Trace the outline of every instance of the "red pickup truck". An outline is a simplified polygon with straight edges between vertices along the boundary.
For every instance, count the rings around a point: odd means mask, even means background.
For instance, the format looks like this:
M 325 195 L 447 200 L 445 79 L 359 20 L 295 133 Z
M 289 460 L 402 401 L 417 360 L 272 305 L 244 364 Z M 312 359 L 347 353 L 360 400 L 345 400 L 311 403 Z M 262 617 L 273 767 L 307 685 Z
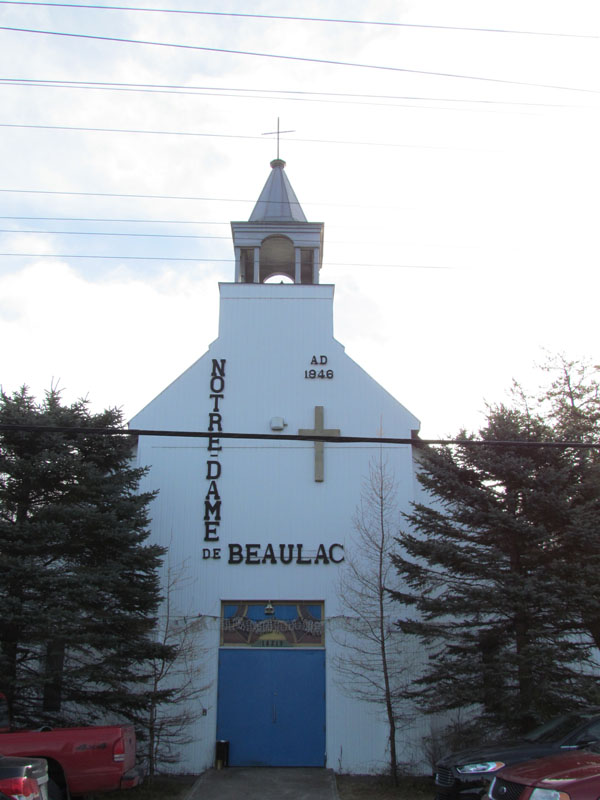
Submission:
M 105 791 L 132 788 L 143 781 L 143 770 L 136 766 L 136 740 L 133 725 L 123 725 L 79 727 L 32 730 L 9 730 L 3 719 L 4 696 L 0 695 L 0 755 L 44 758 L 47 762 L 49 775 L 48 792 L 51 800 L 68 800 L 69 796 L 77 796 Z

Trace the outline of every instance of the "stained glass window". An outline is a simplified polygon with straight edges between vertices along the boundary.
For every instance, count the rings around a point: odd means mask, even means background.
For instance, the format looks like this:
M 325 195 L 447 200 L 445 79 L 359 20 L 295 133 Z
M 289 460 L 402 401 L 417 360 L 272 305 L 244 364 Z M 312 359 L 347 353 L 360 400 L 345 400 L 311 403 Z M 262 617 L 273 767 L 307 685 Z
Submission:
M 324 647 L 324 626 L 323 603 L 319 601 L 287 601 L 283 602 L 259 601 L 227 601 L 222 603 L 221 632 L 221 644 L 233 646 L 276 647 L 296 647 L 301 646 Z

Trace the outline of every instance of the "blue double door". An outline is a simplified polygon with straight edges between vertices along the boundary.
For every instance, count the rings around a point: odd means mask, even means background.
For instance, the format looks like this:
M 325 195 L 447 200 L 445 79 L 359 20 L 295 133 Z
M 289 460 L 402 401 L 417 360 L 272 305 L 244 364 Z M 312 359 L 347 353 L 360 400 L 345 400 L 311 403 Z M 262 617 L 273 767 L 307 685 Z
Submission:
M 325 650 L 269 649 L 250 648 L 246 649 L 221 649 L 219 657 L 217 739 L 229 741 L 229 766 L 309 766 L 322 767 L 325 763 Z

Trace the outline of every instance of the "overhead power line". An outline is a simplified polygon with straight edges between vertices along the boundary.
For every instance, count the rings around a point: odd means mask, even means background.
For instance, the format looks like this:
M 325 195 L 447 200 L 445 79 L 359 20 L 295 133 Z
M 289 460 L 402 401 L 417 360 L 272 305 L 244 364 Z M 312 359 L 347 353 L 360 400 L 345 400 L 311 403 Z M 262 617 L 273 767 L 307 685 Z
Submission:
M 203 438 L 298 441 L 340 443 L 395 444 L 417 446 L 439 445 L 462 446 L 520 447 L 544 447 L 566 449 L 600 449 L 600 442 L 580 441 L 540 441 L 469 439 L 421 439 L 417 436 L 409 437 L 391 437 L 333 436 L 310 434 L 305 435 L 280 433 L 275 434 L 251 433 L 194 431 L 118 428 L 101 428 L 78 426 L 45 426 L 18 424 L 0 424 L 0 432 L 61 433 L 79 433 L 88 435 L 173 437 L 178 438 Z
M 143 219 L 125 218 L 107 218 L 71 217 L 20 216 L 8 215 L 0 215 L 0 219 L 47 221 L 59 221 L 96 222 L 127 223 L 160 224 L 177 224 L 212 225 L 225 225 L 230 226 L 229 222 L 220 221 L 194 220 L 176 220 L 172 219 L 168 220 L 147 218 Z
M 33 194 L 67 196 L 94 197 L 105 197 L 131 199 L 147 199 L 192 201 L 223 202 L 257 203 L 256 198 L 251 199 L 237 198 L 171 195 L 95 192 L 72 191 L 29 189 L 0 188 L 0 193 Z M 336 203 L 316 201 L 305 201 L 303 205 L 331 206 L 343 208 L 390 208 L 404 210 L 402 206 L 381 206 L 373 205 Z M 263 200 L 264 203 L 279 202 L 277 201 Z
M 137 199 L 182 200 L 220 202 L 249 202 L 256 203 L 256 199 L 206 197 L 198 196 L 168 195 L 158 195 L 126 193 L 112 193 L 50 190 L 26 189 L 0 188 L 0 192 L 5 193 L 54 195 L 106 197 L 132 198 Z
M 456 26 L 400 22 L 376 20 L 362 20 L 343 18 L 313 17 L 307 17 L 267 14 L 203 11 L 195 10 L 154 8 L 127 6 L 111 6 L 88 4 L 38 2 L 26 0 L 0 0 L 1 5 L 15 5 L 72 8 L 111 11 L 130 11 L 182 15 L 207 16 L 301 22 L 309 22 L 343 24 L 399 28 L 409 28 L 490 33 L 503 34 L 552 37 L 596 39 L 600 37 L 592 34 L 579 34 L 560 32 L 539 31 L 484 27 Z
M 149 84 L 114 82 L 76 81 L 57 79 L 0 78 L 0 84 L 6 85 L 27 86 L 33 88 L 59 88 L 87 90 L 137 92 L 144 93 L 161 93 L 179 95 L 240 97 L 247 94 L 254 99 L 273 99 L 282 95 L 284 99 L 298 99 L 310 102 L 331 102 L 331 98 L 345 98 L 344 102 L 361 105 L 356 100 L 397 100 L 415 103 L 427 102 L 495 106 L 554 108 L 589 108 L 572 104 L 535 102 L 478 98 L 443 97 L 420 95 L 398 95 L 340 92 L 327 92 L 262 88 L 200 86 L 176 84 Z M 385 107 L 394 107 L 389 103 L 381 103 Z
M 162 219 L 146 218 L 64 217 L 0 215 L 0 220 L 33 221 L 81 222 L 124 223 L 132 223 L 147 225 L 189 225 L 230 226 L 231 222 L 206 220 Z M 466 247 L 479 249 L 480 245 L 457 245 L 449 243 L 427 243 L 432 247 Z M 328 230 L 350 230 L 355 231 L 355 227 L 350 224 L 328 224 Z M 389 229 L 384 225 L 378 226 L 365 226 L 365 230 L 387 231 Z M 8 229 L 4 232 L 17 234 L 33 232 L 28 230 L 16 229 Z M 104 234 L 101 232 L 90 231 L 80 232 L 72 231 L 71 233 L 83 233 L 91 235 L 114 235 L 111 233 Z M 381 241 L 380 239 L 357 242 L 353 239 L 353 244 L 359 243 L 364 244 L 375 244 Z M 333 240 L 328 238 L 328 242 L 337 244 L 349 242 L 346 240 Z M 51 229 L 44 229 L 43 233 L 54 234 L 59 233 Z M 231 240 L 231 236 L 214 238 L 225 238 Z M 405 244 L 415 245 L 414 241 Z
M 0 234 L 59 236 L 110 237 L 135 238 L 150 238 L 202 240 L 206 239 L 231 241 L 231 236 L 200 234 L 154 233 L 128 231 L 58 230 L 50 228 L 38 229 L 6 228 L 0 230 Z M 418 246 L 479 249 L 476 245 L 435 244 L 419 242 Z M 59 218 L 29 217 L 0 217 L 0 219 L 50 220 Z M 328 239 L 328 244 L 350 244 L 349 240 L 342 240 Z M 368 241 L 353 241 L 352 244 L 372 245 L 379 243 L 374 240 Z M 396 244 L 401 244 L 405 246 L 413 246 L 415 243 L 397 241 Z M 161 220 L 155 220 L 152 224 L 159 224 Z M 126 220 L 107 220 L 114 222 L 120 222 Z M 215 224 L 213 223 L 194 223 L 199 224 Z M 176 220 L 169 222 L 179 224 Z M 150 222 L 148 219 L 143 222 Z
M 566 91 L 572 91 L 599 94 L 600 90 L 553 84 L 545 84 L 455 73 L 415 69 L 411 68 L 343 61 L 331 59 L 325 59 L 222 48 L 176 43 L 161 42 L 154 40 L 145 40 L 48 30 L 23 28 L 10 26 L 0 26 L 0 30 L 40 35 L 80 39 L 178 49 L 200 52 L 207 52 L 297 62 L 383 71 L 484 82 L 489 83 Z
M 234 263 L 235 259 L 227 258 L 183 257 L 159 256 L 77 254 L 9 252 L 9 253 L 0 252 L 0 257 L 47 258 L 89 260 L 122 260 L 145 261 L 178 262 L 215 262 Z M 366 267 L 434 270 L 451 270 L 463 268 L 455 266 L 433 265 L 360 263 L 336 262 L 328 262 L 322 267 Z M 10 231 L 18 234 L 22 232 L 16 231 Z
M 147 256 L 113 255 L 77 254 L 41 253 L 33 253 L 14 252 L 10 253 L 0 253 L 0 257 L 10 257 L 47 258 L 70 259 L 103 260 L 124 260 L 174 262 L 227 262 L 232 263 L 235 259 L 227 258 L 178 257 L 164 256 Z
M 263 136 L 176 131 L 140 129 L 107 128 L 95 127 L 48 125 L 44 124 L 0 123 L 0 128 L 10 128 L 73 131 L 99 133 L 137 134 L 148 135 L 235 139 L 258 140 L 263 140 Z M 442 145 L 409 144 L 394 142 L 379 142 L 344 140 L 307 139 L 291 137 L 286 137 L 286 142 L 299 142 L 313 144 L 325 144 L 359 146 L 405 148 L 431 150 L 481 152 L 494 152 L 486 149 L 469 147 L 458 147 Z
M 81 231 L 71 231 L 46 229 L 42 230 L 30 230 L 0 229 L 0 234 L 5 233 L 11 233 L 20 235 L 27 234 L 50 235 L 62 235 L 124 237 L 157 238 L 180 239 L 216 239 L 231 240 L 230 236 L 188 234 L 147 233 L 131 232 Z

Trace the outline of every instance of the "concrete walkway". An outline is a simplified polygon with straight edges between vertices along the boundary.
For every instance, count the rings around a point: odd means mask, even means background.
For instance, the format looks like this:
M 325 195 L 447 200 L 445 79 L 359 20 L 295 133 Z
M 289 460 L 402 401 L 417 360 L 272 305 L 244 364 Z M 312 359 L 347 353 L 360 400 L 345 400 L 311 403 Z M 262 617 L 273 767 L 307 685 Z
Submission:
M 247 768 L 243 767 L 233 768 L 229 767 L 221 770 L 211 769 L 199 777 L 185 800 L 339 800 L 333 771 L 322 768 Z

